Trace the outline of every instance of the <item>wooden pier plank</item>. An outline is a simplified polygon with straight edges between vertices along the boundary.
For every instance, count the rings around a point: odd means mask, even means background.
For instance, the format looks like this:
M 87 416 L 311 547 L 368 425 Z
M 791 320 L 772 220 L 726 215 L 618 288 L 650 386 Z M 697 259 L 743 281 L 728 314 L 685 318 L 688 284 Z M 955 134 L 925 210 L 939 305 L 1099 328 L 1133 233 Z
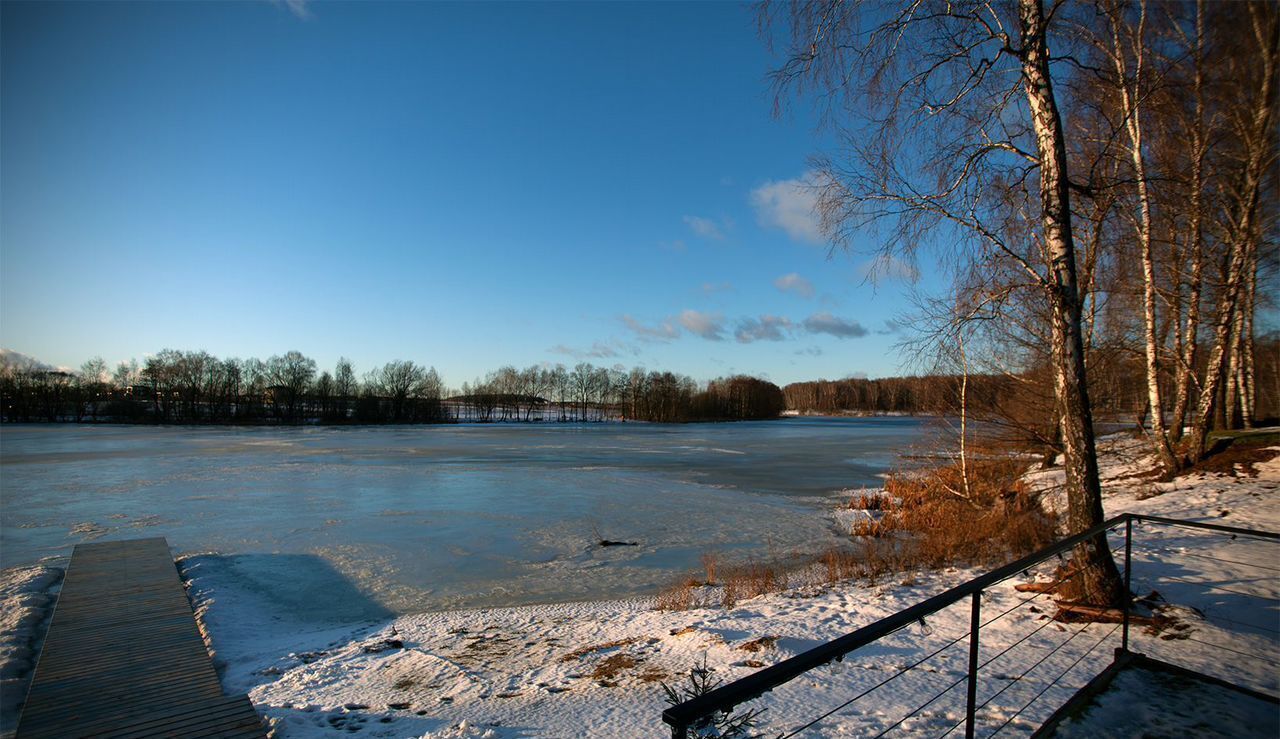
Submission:
M 127 541 L 81 544 L 74 549 L 17 729 L 17 739 L 40 739 L 44 737 L 113 737 L 133 739 L 148 737 L 264 737 L 262 722 L 246 696 L 224 696 L 166 542 L 162 537 Z

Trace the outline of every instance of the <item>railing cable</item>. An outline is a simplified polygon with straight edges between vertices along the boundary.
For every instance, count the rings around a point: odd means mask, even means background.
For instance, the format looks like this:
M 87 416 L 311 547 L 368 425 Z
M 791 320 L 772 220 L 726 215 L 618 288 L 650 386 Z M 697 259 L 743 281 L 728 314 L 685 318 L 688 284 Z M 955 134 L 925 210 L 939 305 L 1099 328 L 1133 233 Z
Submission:
M 936 694 L 925 703 L 919 706 L 879 733 L 872 739 L 879 739 L 910 718 L 915 715 L 969 678 L 967 673 Z
M 1092 623 L 1085 623 L 1069 637 L 1051 650 L 1016 677 L 1009 681 L 1000 689 L 975 708 L 975 713 L 989 704 L 996 698 L 1014 686 L 1043 663 L 1085 631 Z
M 809 722 L 780 737 L 780 739 L 788 739 L 813 726 L 859 699 L 903 675 L 912 669 L 952 647 L 968 636 L 967 631 L 933 652 L 878 683 Z
M 1074 669 L 1079 663 L 1119 629 L 1121 625 L 1117 624 L 1086 650 L 1062 672 L 1050 682 L 1017 711 L 1007 719 L 988 736 L 989 739 L 999 733 L 1031 705 L 1035 703 L 1040 697 Z M 1083 629 L 1072 636 L 1072 639 L 1084 630 Z
M 1280 568 L 1249 562 L 1240 561 L 1216 557 L 1190 552 L 1183 551 L 1176 553 L 1183 556 L 1187 556 L 1219 562 L 1246 566 L 1276 572 L 1280 572 Z
M 1156 578 L 1157 580 L 1166 580 L 1178 582 L 1185 584 L 1200 586 L 1208 589 L 1235 594 L 1247 597 L 1276 602 L 1280 602 L 1280 597 L 1262 595 L 1215 585 L 1202 581 L 1194 581 L 1167 575 Z
M 1245 652 L 1227 647 L 1222 645 L 1204 641 L 1193 637 L 1187 636 L 1185 640 L 1200 644 L 1232 653 L 1241 656 L 1265 662 L 1276 667 L 1280 667 L 1280 662 L 1278 662 L 1256 653 Z

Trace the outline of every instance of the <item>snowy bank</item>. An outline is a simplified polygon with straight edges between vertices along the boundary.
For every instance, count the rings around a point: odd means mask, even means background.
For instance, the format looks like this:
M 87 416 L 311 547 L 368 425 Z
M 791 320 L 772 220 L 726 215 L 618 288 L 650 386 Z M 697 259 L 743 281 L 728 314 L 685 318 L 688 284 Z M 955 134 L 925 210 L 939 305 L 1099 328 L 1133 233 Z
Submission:
M 9 737 L 16 727 L 18 707 L 25 697 L 33 669 L 53 608 L 64 570 L 53 565 L 36 565 L 0 570 L 0 736 Z
M 356 733 L 373 737 L 662 736 L 663 682 L 674 683 L 704 658 L 719 679 L 732 680 L 891 614 L 978 574 L 971 570 L 912 573 L 875 586 L 862 582 L 796 589 L 743 601 L 731 610 L 710 607 L 670 613 L 654 610 L 652 600 L 576 603 L 376 618 L 376 611 L 339 615 L 323 612 L 324 591 L 309 593 L 317 609 L 300 608 L 296 592 L 283 602 L 273 588 L 240 580 L 214 556 L 184 559 L 184 571 L 229 692 L 246 692 L 283 737 L 309 737 Z M 751 705 L 767 708 L 761 723 L 771 731 L 804 723 L 930 653 L 938 653 L 928 664 L 822 722 L 823 735 L 861 734 L 886 727 L 966 674 L 968 606 L 952 608 L 778 689 Z M 1017 592 L 1010 580 L 984 594 L 984 613 L 1007 614 L 982 629 L 983 648 L 1005 655 L 984 670 L 980 694 L 1001 693 L 981 716 L 988 733 L 1003 722 L 1025 735 L 1108 662 L 1119 638 L 1114 624 L 1075 625 L 1051 622 L 1052 597 Z M 1232 628 L 1225 617 L 1239 607 L 1177 580 L 1235 581 L 1241 576 L 1221 561 L 1178 559 L 1183 554 L 1226 561 L 1273 561 L 1275 551 L 1192 531 L 1144 526 L 1135 549 L 1134 591 L 1161 590 L 1179 621 L 1174 633 L 1135 635 L 1138 649 L 1207 672 L 1224 662 L 1222 648 L 1279 659 L 1275 640 Z M 1155 485 L 1136 475 L 1146 464 L 1140 443 L 1113 441 L 1105 461 L 1107 515 L 1126 511 L 1269 530 L 1280 530 L 1280 458 L 1256 466 L 1256 475 L 1195 474 Z M 940 733 L 964 719 L 962 690 L 952 690 L 901 725 L 904 729 Z M 1277 674 L 1243 660 L 1231 666 L 1238 680 L 1276 692 Z M 1058 682 L 1021 671 L 1048 652 L 1042 665 Z M 1248 617 L 1275 625 L 1279 616 L 1273 604 Z M 1274 588 L 1261 581 L 1243 586 L 1274 599 Z M 1037 474 L 1036 484 L 1052 488 L 1055 472 Z M 1043 699 L 1020 708 L 1042 691 Z

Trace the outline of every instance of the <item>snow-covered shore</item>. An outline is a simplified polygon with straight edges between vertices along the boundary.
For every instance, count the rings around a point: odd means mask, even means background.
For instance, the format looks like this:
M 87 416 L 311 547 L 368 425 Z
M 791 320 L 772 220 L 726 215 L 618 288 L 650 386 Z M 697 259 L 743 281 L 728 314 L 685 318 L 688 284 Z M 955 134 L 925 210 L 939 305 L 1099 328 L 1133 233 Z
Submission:
M 420 614 L 353 625 L 309 623 L 278 611 L 267 592 L 242 588 L 232 579 L 220 578 L 213 562 L 197 557 L 185 561 L 193 598 L 208 629 L 228 691 L 245 692 L 285 737 L 329 736 L 351 732 L 380 737 L 663 736 L 661 682 L 675 683 L 703 658 L 721 680 L 735 679 L 888 615 L 978 574 L 968 570 L 915 573 L 873 586 L 863 582 L 809 586 L 747 600 L 728 610 L 718 607 L 659 612 L 648 599 Z M 1257 466 L 1257 477 L 1199 474 L 1156 485 L 1132 475 L 1144 465 L 1139 444 L 1114 442 L 1107 458 L 1107 515 L 1127 511 L 1269 530 L 1280 528 L 1280 459 Z M 984 597 L 985 612 L 1011 614 L 983 629 L 984 646 L 1018 645 L 1030 655 L 1047 652 L 1069 637 L 1072 641 L 1044 664 L 1068 675 L 1009 725 L 1026 733 L 1109 661 L 1119 636 L 1112 625 L 1045 625 L 1052 595 L 1019 608 L 1028 599 L 1010 580 Z M 803 723 L 912 661 L 968 633 L 968 607 L 956 607 L 859 652 L 840 665 L 816 671 L 758 700 L 770 730 Z M 924 667 L 822 724 L 820 735 L 859 734 L 890 723 L 964 674 L 965 642 L 962 638 Z M 1192 551 L 1228 559 L 1264 559 L 1276 552 L 1189 531 L 1151 528 L 1135 551 L 1135 590 L 1147 592 L 1177 553 Z M 1214 644 L 1277 658 L 1275 641 L 1234 632 L 1186 610 L 1183 614 L 1197 638 L 1138 642 L 1185 665 L 1211 667 L 1223 657 Z M 994 729 L 1048 682 L 1014 678 L 1021 665 L 990 666 L 983 688 L 1016 683 L 983 717 Z M 954 690 L 903 725 L 912 729 L 942 731 L 963 718 L 963 690 Z M 1237 679 L 1276 690 L 1276 673 L 1239 664 Z M 1212 617 L 1214 601 L 1184 586 L 1180 601 Z M 1199 576 L 1218 581 L 1237 577 L 1204 560 Z M 1037 484 L 1053 485 L 1055 474 L 1039 474 Z M 1276 596 L 1264 582 L 1243 585 Z M 1275 609 L 1252 617 L 1276 622 Z
M 16 727 L 17 709 L 25 694 L 62 579 L 64 561 L 10 568 L 0 572 L 0 737 L 8 737 Z
M 247 692 L 279 736 L 470 737 L 664 736 L 662 683 L 675 684 L 703 659 L 722 681 L 735 679 L 877 620 L 979 574 L 967 569 L 909 573 L 878 583 L 812 584 L 739 602 L 736 606 L 659 612 L 648 599 L 429 613 L 391 618 L 376 608 L 321 608 L 334 594 L 291 583 L 284 572 L 278 585 L 239 578 L 224 556 L 193 555 L 180 562 L 228 693 Z M 1275 638 L 1243 632 L 1228 622 L 1249 619 L 1280 627 L 1276 601 L 1226 601 L 1183 581 L 1231 582 L 1233 588 L 1277 598 L 1275 578 L 1241 581 L 1241 568 L 1228 562 L 1275 562 L 1276 547 L 1186 530 L 1142 526 L 1135 544 L 1134 590 L 1161 591 L 1182 623 L 1173 639 L 1135 633 L 1136 649 L 1209 673 L 1223 667 L 1223 647 L 1280 661 Z M 771 731 L 803 724 L 934 651 L 938 656 L 824 721 L 813 736 L 861 735 L 883 729 L 966 674 L 969 607 L 963 603 L 849 656 L 844 662 L 812 672 L 747 706 L 767 708 L 760 721 Z M 1076 625 L 1048 621 L 1053 596 L 1017 592 L 1011 580 L 986 592 L 983 614 L 1007 614 L 982 629 L 984 657 L 1010 650 L 983 670 L 980 697 L 1003 691 L 981 715 L 988 734 L 1003 722 L 1024 735 L 1109 661 L 1120 636 L 1112 624 Z M 1280 457 L 1256 466 L 1256 476 L 1199 473 L 1156 485 L 1135 474 L 1148 465 L 1139 442 L 1113 440 L 1104 459 L 1107 515 L 1128 511 L 1274 531 L 1280 529 Z M 904 723 L 902 728 L 939 734 L 964 718 L 962 684 Z M 1235 659 L 1230 665 L 1234 680 L 1276 693 L 1279 676 L 1268 666 Z M 1036 473 L 1034 484 L 1052 488 L 1061 473 Z M 1019 674 L 1048 653 L 1041 673 Z M 1043 698 L 1018 711 L 1043 689 Z

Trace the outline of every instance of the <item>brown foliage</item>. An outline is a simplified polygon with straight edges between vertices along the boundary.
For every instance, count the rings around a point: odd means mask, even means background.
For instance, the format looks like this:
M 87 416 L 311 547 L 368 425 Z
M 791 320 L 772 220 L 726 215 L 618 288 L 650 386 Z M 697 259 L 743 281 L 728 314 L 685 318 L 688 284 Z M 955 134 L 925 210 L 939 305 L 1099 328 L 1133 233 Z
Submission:
M 1274 447 L 1280 444 L 1280 434 L 1259 434 L 1256 438 L 1243 437 L 1232 440 L 1220 451 L 1212 453 L 1193 466 L 1181 471 L 1180 475 L 1209 472 L 1237 477 L 1258 477 L 1258 471 L 1254 465 L 1269 461 L 1280 454 Z
M 1026 464 L 1013 459 L 1000 458 L 969 462 L 968 467 L 968 495 L 959 464 L 943 466 L 922 473 L 898 474 L 886 480 L 886 492 L 897 501 L 871 529 L 871 535 L 881 538 L 894 534 L 892 545 L 873 548 L 868 553 L 872 560 L 886 560 L 890 570 L 918 567 L 937 567 L 960 564 L 994 564 L 1033 551 L 1052 542 L 1055 536 L 1055 520 L 1028 491 L 1022 479 Z M 869 565 L 874 574 L 877 565 L 872 561 Z
M 737 602 L 760 595 L 781 590 L 786 587 L 786 579 L 771 565 L 750 558 L 746 565 L 724 569 L 722 601 L 725 608 L 733 608 Z
M 693 590 L 694 584 L 688 579 L 684 579 L 662 590 L 657 594 L 655 606 L 657 610 L 666 611 L 679 611 L 688 610 L 693 604 Z

